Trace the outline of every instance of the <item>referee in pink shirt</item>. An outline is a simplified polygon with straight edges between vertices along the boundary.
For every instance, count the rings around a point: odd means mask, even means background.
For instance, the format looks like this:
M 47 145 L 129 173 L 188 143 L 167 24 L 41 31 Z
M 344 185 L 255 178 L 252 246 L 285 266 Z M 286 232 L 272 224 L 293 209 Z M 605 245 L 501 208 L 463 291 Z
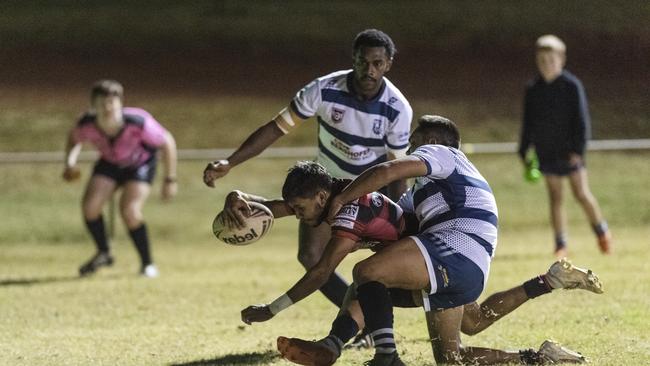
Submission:
M 91 92 L 91 109 L 82 115 L 74 128 L 70 131 L 65 151 L 65 166 L 63 177 L 67 182 L 80 178 L 80 170 L 75 166 L 83 143 L 92 144 L 99 152 L 100 158 L 95 165 L 83 197 L 82 209 L 86 225 L 97 247 L 97 253 L 78 269 L 81 276 L 93 274 L 99 267 L 112 265 L 113 261 L 102 215 L 102 209 L 117 189 L 123 188 L 119 203 L 121 215 L 137 250 L 141 260 L 141 274 L 146 277 L 158 277 L 158 270 L 151 258 L 147 228 L 142 215 L 142 208 L 150 192 L 156 169 L 156 153 L 159 149 L 163 151 L 164 182 L 162 188 L 162 198 L 169 201 L 177 192 L 176 178 L 177 154 L 175 141 L 171 133 L 159 124 L 149 113 L 142 109 L 123 107 L 123 86 L 114 80 L 100 80 L 93 85 Z

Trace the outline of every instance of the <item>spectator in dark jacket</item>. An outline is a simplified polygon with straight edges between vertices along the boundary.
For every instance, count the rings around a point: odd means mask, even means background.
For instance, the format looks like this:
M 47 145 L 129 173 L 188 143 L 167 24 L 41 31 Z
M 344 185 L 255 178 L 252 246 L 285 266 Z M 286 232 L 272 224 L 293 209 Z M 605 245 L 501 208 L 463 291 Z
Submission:
M 550 198 L 551 219 L 555 236 L 555 253 L 558 258 L 567 255 L 566 216 L 562 207 L 563 195 L 563 178 L 568 177 L 574 195 L 583 208 L 597 237 L 600 250 L 607 255 L 611 250 L 611 236 L 596 199 L 589 189 L 585 158 L 586 143 L 590 136 L 590 119 L 586 95 L 581 82 L 572 74 L 564 69 L 566 57 L 566 45 L 555 35 L 544 35 L 536 41 L 536 63 L 540 74 L 530 82 L 526 89 L 523 121 L 519 151 L 519 155 L 525 163 L 527 151 L 532 145 L 539 159 L 540 171 L 544 175 Z

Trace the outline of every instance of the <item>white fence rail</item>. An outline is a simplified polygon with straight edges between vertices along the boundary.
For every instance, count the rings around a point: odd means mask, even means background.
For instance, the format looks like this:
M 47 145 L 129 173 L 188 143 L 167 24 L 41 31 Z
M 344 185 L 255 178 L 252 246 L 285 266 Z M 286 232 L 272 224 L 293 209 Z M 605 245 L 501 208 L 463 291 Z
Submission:
M 63 161 L 64 156 L 62 151 L 55 152 L 0 152 L 0 163 L 57 163 Z M 650 149 L 650 139 L 627 139 L 625 140 L 591 140 L 588 145 L 588 150 L 592 151 L 615 150 L 643 150 Z M 461 148 L 466 154 L 491 154 L 514 153 L 518 147 L 516 142 L 504 142 L 502 143 L 464 143 Z M 268 149 L 259 156 L 267 158 L 309 158 L 315 156 L 317 151 L 317 147 L 277 147 Z M 179 149 L 178 154 L 179 160 L 203 160 L 208 161 L 229 156 L 235 149 Z M 93 151 L 83 151 L 80 156 L 79 161 L 94 161 L 97 157 L 97 153 Z

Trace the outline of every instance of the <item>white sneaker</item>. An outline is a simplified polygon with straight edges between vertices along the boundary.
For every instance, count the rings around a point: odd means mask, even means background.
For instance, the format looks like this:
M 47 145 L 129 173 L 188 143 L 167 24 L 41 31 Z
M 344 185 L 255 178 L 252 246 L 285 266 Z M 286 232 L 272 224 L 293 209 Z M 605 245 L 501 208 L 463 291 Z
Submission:
M 538 354 L 544 364 L 567 363 L 585 363 L 587 362 L 586 358 L 579 353 L 566 348 L 551 340 L 545 340 L 540 347 Z
M 159 276 L 159 272 L 157 268 L 154 264 L 150 264 L 141 269 L 141 270 L 140 274 L 145 277 L 150 278 L 155 278 Z
M 565 258 L 564 258 L 554 263 L 549 269 L 546 274 L 546 277 L 550 286 L 555 289 L 559 288 L 568 289 L 584 289 L 599 294 L 603 293 L 603 286 L 598 277 L 598 276 L 588 269 L 584 269 L 574 266 Z

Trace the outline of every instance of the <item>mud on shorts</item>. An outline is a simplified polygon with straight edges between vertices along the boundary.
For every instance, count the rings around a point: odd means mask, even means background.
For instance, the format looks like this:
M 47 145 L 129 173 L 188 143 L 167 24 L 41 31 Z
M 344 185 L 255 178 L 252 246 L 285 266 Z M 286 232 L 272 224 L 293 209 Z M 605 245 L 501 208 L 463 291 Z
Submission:
M 428 298 L 431 309 L 446 309 L 464 305 L 476 301 L 484 289 L 484 275 L 479 266 L 463 255 L 456 253 L 441 255 L 439 247 L 441 239 L 425 234 L 415 236 L 411 236 L 418 246 L 425 260 L 430 280 L 431 290 L 428 295 L 423 292 Z
M 156 168 L 156 158 L 154 154 L 153 156 L 142 164 L 136 167 L 120 167 L 107 161 L 100 159 L 94 166 L 92 175 L 102 175 L 112 179 L 120 186 L 129 181 L 139 181 L 151 184 L 155 176 Z

